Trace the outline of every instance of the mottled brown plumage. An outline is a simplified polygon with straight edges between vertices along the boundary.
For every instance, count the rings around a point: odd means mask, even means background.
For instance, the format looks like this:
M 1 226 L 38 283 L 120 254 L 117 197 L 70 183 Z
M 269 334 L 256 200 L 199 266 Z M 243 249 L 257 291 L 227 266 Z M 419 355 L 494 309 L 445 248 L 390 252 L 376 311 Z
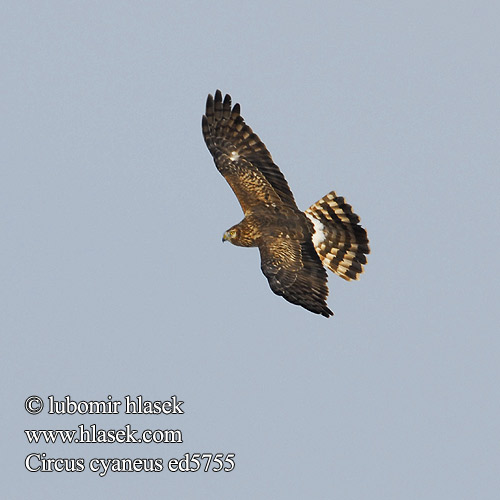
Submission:
M 345 279 L 357 279 L 363 269 L 369 249 L 366 231 L 358 224 L 359 218 L 345 201 L 331 192 L 309 208 L 305 213 L 299 210 L 286 180 L 263 143 L 241 117 L 239 104 L 231 105 L 231 98 L 228 94 L 224 98 L 218 89 L 214 97 L 208 95 L 205 114 L 202 118 L 202 129 L 205 141 L 218 169 L 228 182 L 238 199 L 245 215 L 243 220 L 224 233 L 223 241 L 227 240 L 238 246 L 258 247 L 261 255 L 261 268 L 273 292 L 291 302 L 326 317 L 334 315 L 325 302 L 328 294 L 327 277 L 324 265 Z

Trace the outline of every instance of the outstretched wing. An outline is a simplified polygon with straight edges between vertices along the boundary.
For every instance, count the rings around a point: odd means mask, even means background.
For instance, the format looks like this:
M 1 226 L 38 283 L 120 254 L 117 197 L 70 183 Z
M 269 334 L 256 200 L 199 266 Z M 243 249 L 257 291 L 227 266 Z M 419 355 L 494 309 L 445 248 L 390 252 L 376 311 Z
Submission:
M 261 270 L 267 278 L 272 291 L 294 304 L 299 305 L 315 313 L 328 317 L 334 314 L 325 303 L 328 295 L 327 280 L 327 274 L 315 250 L 311 241 L 301 242 L 295 239 L 279 237 L 263 238 L 259 248 L 261 256 Z
M 227 94 L 223 101 L 221 91 L 217 90 L 214 98 L 210 94 L 207 99 L 205 114 L 202 118 L 202 129 L 205 141 L 218 169 L 230 185 L 239 201 L 244 213 L 256 206 L 263 204 L 268 205 L 285 205 L 297 209 L 293 195 L 282 173 L 272 159 L 271 155 L 261 140 L 244 121 L 240 114 L 240 107 L 238 103 L 231 107 L 231 97 Z

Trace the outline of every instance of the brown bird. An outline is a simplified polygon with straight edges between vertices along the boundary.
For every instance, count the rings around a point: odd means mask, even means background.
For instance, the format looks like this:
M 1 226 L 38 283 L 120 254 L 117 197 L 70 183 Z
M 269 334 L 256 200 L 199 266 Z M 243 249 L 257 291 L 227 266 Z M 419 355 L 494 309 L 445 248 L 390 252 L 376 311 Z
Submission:
M 274 293 L 283 297 L 290 302 L 327 317 L 334 315 L 325 302 L 328 295 L 326 267 L 346 280 L 358 279 L 367 261 L 366 256 L 370 252 L 367 232 L 359 225 L 360 219 L 342 197 L 331 191 L 304 212 L 299 210 L 287 182 L 264 144 L 246 123 L 240 114 L 240 104 L 231 105 L 231 98 L 228 94 L 224 98 L 218 89 L 214 96 L 208 95 L 205 114 L 202 118 L 202 130 L 205 141 L 217 168 L 229 184 L 237 197 L 244 213 L 244 219 L 224 233 L 223 240 L 244 247 L 258 247 L 261 255 L 261 269 Z

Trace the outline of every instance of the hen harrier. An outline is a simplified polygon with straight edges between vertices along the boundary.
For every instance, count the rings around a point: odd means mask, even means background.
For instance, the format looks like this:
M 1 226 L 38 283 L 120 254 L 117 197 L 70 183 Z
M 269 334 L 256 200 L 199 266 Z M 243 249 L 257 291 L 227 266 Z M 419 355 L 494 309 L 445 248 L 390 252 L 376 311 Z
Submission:
M 370 252 L 367 232 L 359 225 L 360 219 L 342 197 L 331 191 L 304 212 L 299 210 L 286 180 L 263 143 L 246 123 L 240 114 L 240 104 L 231 105 L 231 98 L 228 94 L 224 98 L 218 89 L 214 96 L 208 95 L 205 114 L 202 118 L 202 129 L 205 141 L 217 168 L 229 184 L 239 201 L 245 216 L 243 220 L 226 231 L 222 239 L 242 247 L 258 247 L 261 255 L 261 270 L 266 277 L 273 292 L 290 302 L 327 317 L 333 315 L 326 302 L 328 292 L 326 267 L 346 280 L 358 279 L 367 261 L 366 256 Z

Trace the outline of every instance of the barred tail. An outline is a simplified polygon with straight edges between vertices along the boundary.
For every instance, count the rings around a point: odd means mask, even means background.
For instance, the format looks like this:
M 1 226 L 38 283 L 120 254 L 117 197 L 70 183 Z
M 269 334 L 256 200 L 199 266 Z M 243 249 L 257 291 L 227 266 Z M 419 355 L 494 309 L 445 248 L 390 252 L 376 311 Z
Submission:
M 338 197 L 333 190 L 309 208 L 304 212 L 314 225 L 313 243 L 323 265 L 346 280 L 357 279 L 363 271 L 363 265 L 367 263 L 366 254 L 370 254 L 369 241 L 365 229 L 359 225 L 360 218 L 352 211 L 352 207 L 346 203 L 343 197 Z

